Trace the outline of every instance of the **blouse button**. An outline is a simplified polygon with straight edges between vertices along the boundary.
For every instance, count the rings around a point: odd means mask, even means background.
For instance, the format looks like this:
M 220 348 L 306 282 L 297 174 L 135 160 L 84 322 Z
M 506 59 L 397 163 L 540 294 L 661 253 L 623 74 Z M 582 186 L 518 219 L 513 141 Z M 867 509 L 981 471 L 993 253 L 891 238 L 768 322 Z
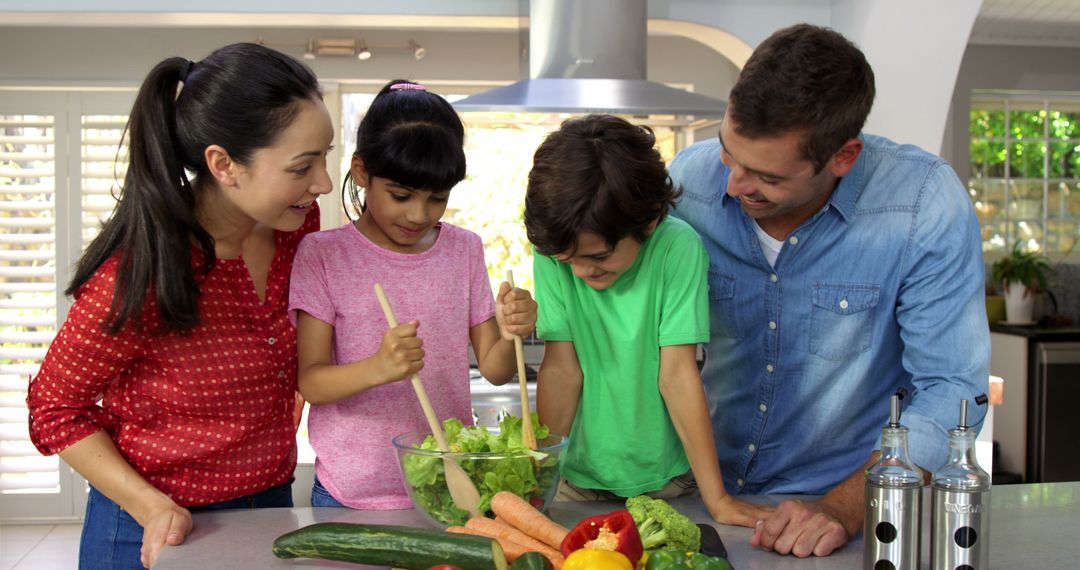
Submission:
M 280 371 L 277 373 L 277 377 L 280 378 L 284 378 L 286 374 L 285 373 L 284 371 Z
M 276 344 L 277 341 L 275 337 L 270 337 L 266 340 L 269 345 L 273 345 Z

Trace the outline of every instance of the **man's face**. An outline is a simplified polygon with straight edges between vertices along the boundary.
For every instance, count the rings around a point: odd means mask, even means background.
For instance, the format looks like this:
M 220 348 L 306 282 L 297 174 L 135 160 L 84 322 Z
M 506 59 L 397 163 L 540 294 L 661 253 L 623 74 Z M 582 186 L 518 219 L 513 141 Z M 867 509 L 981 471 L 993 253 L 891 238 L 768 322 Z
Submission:
M 588 232 L 580 232 L 572 255 L 567 252 L 563 252 L 554 256 L 557 261 L 571 265 L 573 273 L 593 289 L 602 290 L 609 288 L 619 277 L 632 267 L 643 245 L 632 236 L 622 238 L 613 249 L 600 235 Z
M 757 221 L 767 232 L 784 234 L 772 236 L 782 239 L 825 204 L 838 180 L 828 165 L 815 175 L 814 163 L 804 157 L 800 148 L 803 132 L 792 131 L 776 137 L 748 138 L 738 134 L 733 120 L 727 113 L 720 127 L 721 160 L 730 170 L 727 189 L 728 195 L 739 200 L 746 214 Z

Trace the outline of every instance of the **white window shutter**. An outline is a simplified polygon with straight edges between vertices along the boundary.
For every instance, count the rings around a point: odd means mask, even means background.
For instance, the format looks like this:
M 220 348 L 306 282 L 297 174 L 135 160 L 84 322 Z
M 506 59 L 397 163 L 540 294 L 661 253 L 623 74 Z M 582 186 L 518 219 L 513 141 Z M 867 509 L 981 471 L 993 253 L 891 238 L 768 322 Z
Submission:
M 35 374 L 48 346 L 56 332 L 56 240 L 55 117 L 50 115 L 0 115 L 0 494 L 39 493 L 60 493 L 58 457 L 42 457 L 30 442 L 27 426 L 26 389 L 30 375 Z

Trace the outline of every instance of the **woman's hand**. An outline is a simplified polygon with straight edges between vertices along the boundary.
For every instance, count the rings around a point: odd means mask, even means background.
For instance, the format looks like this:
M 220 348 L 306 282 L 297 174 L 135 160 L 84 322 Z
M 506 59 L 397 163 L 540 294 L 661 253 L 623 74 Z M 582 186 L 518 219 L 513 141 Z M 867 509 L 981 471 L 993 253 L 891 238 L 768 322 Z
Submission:
M 537 305 L 528 290 L 518 288 L 511 288 L 508 282 L 503 282 L 496 297 L 496 318 L 502 338 L 512 342 L 515 336 L 527 337 L 535 330 L 537 318 Z
M 383 336 L 379 350 L 375 356 L 379 363 L 379 367 L 382 371 L 383 383 L 398 381 L 418 372 L 424 367 L 423 359 L 425 354 L 422 348 L 423 341 L 416 336 L 419 322 L 414 320 L 399 325 L 388 330 Z
M 148 568 L 153 566 L 165 545 L 178 545 L 184 542 L 187 535 L 191 532 L 193 524 L 191 514 L 188 510 L 170 501 L 162 503 L 160 507 L 148 514 L 148 518 L 143 525 L 144 531 L 141 552 L 141 563 Z

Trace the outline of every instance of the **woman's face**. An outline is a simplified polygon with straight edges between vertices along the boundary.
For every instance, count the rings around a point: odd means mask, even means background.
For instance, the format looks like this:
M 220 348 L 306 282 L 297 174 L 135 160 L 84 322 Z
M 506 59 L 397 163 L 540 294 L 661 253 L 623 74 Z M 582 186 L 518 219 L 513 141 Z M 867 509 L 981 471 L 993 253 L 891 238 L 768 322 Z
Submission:
M 327 170 L 327 155 L 332 147 L 334 131 L 327 108 L 321 100 L 310 99 L 299 103 L 300 110 L 289 125 L 281 131 L 272 146 L 255 150 L 249 164 L 238 168 L 237 186 L 230 194 L 237 207 L 258 223 L 285 232 L 298 230 L 318 196 L 331 192 L 332 186 Z

